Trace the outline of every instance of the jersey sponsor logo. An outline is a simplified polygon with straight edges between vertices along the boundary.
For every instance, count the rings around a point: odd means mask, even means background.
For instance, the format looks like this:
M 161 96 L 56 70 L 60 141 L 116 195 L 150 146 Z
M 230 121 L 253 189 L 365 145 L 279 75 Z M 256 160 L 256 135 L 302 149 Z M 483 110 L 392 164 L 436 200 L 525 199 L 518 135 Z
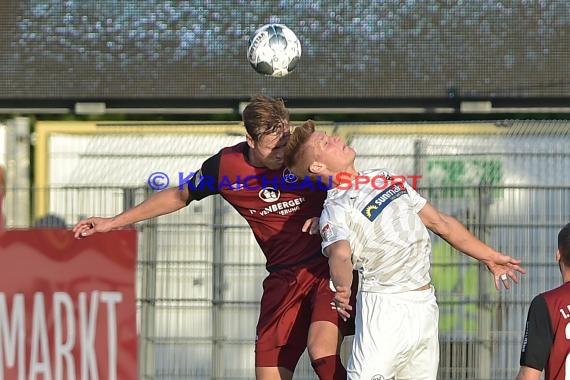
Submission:
M 335 234 L 331 225 L 327 223 L 322 227 L 320 232 L 321 236 L 324 241 L 329 241 L 334 239 L 335 235 Z
M 280 215 L 286 215 L 293 212 L 300 210 L 300 206 L 307 200 L 303 197 L 300 197 L 289 200 L 271 204 L 259 212 L 262 217 L 271 213 L 276 213 Z M 255 213 L 250 210 L 250 213 Z
M 270 203 L 276 202 L 280 197 L 280 191 L 272 187 L 266 187 L 259 191 L 259 198 L 265 202 Z
M 388 378 L 378 374 L 379 375 L 375 375 L 370 379 L 373 380 L 395 380 L 395 377 L 392 377 Z
M 371 218 L 374 211 L 378 209 L 378 206 L 376 205 L 370 205 L 366 207 L 364 211 L 365 216 L 370 219 Z
M 380 214 L 391 202 L 405 194 L 407 194 L 407 189 L 397 186 L 394 187 L 386 189 L 379 194 L 371 200 L 361 212 L 365 217 L 371 221 L 374 221 Z
M 285 168 L 283 172 L 283 179 L 285 183 L 294 183 L 298 181 L 298 177 L 293 174 L 290 170 L 289 168 Z

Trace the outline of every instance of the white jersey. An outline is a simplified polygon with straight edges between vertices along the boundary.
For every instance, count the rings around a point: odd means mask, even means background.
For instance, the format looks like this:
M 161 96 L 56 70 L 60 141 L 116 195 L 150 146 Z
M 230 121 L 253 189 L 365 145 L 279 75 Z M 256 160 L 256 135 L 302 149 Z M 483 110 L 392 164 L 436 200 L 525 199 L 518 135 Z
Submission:
M 390 182 L 396 176 L 384 170 L 368 170 L 358 174 L 370 178 L 387 178 L 386 184 L 378 180 L 363 184 L 353 181 L 351 187 L 346 186 L 342 189 L 335 188 L 328 191 L 320 221 L 320 229 L 323 240 L 322 245 L 323 250 L 334 242 L 345 240 L 349 242 L 352 252 L 353 267 L 361 273 L 361 290 L 385 293 L 395 293 L 414 290 L 429 283 L 431 241 L 427 229 L 417 214 L 425 205 L 427 201 L 402 179 L 399 184 Z

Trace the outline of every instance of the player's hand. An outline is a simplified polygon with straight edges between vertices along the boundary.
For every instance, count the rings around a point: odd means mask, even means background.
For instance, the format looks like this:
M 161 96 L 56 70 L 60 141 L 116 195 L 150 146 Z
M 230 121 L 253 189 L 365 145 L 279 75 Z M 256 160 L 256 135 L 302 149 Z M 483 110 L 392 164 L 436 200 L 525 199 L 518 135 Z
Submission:
M 500 253 L 497 253 L 494 257 L 485 262 L 487 267 L 494 277 L 495 286 L 498 291 L 501 287 L 501 282 L 506 289 L 510 289 L 510 280 L 518 284 L 519 280 L 516 273 L 525 274 L 526 270 L 520 266 L 521 261 Z
M 74 226 L 72 230 L 76 239 L 79 239 L 87 237 L 99 232 L 107 232 L 113 230 L 112 223 L 112 218 L 91 217 L 80 221 Z
M 319 217 L 314 217 L 309 219 L 307 219 L 302 228 L 302 232 L 307 232 L 311 235 L 319 234 Z
M 336 289 L 335 296 L 331 304 L 344 321 L 350 318 L 350 311 L 352 311 L 352 306 L 350 305 L 350 301 L 351 291 L 350 287 L 338 286 Z

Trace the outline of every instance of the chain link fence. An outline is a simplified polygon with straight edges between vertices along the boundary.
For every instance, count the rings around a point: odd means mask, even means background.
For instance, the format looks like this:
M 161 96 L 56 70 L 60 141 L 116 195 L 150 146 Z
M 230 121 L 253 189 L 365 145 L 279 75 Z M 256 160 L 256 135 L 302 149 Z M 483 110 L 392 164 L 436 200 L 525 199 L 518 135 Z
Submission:
M 384 168 L 409 177 L 416 176 L 418 191 L 441 210 L 456 217 L 476 235 L 497 249 L 522 260 L 528 272 L 512 290 L 497 292 L 488 271 L 477 262 L 455 251 L 433 235 L 432 275 L 440 308 L 440 380 L 490 380 L 513 379 L 517 373 L 520 346 L 528 305 L 535 294 L 558 285 L 561 279 L 554 257 L 558 230 L 570 220 L 570 123 L 559 121 L 501 121 L 496 123 L 333 125 L 333 131 L 347 140 L 358 152 L 357 168 Z M 254 378 L 254 341 L 262 281 L 265 276 L 264 259 L 248 227 L 238 214 L 217 195 L 191 204 L 179 212 L 137 224 L 139 239 L 137 282 L 141 379 L 235 379 Z M 241 140 L 235 133 L 209 133 L 185 131 L 168 134 L 149 131 L 148 127 L 141 126 L 137 133 L 110 134 L 108 128 L 94 134 L 50 132 L 45 158 L 50 171 L 34 189 L 18 189 L 7 184 L 8 193 L 28 192 L 34 211 L 33 226 L 70 226 L 84 216 L 111 216 L 139 203 L 153 193 L 145 181 L 154 172 L 162 172 L 173 178 L 183 178 L 198 168 L 203 160 L 223 147 Z M 306 354 L 299 363 L 295 379 L 316 379 Z M 348 355 L 351 339 L 347 339 L 343 355 Z

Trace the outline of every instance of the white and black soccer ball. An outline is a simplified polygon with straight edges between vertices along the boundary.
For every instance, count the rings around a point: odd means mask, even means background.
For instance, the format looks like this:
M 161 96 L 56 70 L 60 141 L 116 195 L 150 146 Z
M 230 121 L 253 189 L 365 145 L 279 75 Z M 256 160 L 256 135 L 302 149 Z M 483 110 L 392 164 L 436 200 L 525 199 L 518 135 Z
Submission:
M 247 58 L 252 67 L 261 74 L 277 77 L 281 77 L 290 73 L 297 65 L 301 56 L 301 45 L 299 40 L 293 31 L 286 26 L 281 24 L 266 24 L 256 30 L 250 37 L 247 54 Z

